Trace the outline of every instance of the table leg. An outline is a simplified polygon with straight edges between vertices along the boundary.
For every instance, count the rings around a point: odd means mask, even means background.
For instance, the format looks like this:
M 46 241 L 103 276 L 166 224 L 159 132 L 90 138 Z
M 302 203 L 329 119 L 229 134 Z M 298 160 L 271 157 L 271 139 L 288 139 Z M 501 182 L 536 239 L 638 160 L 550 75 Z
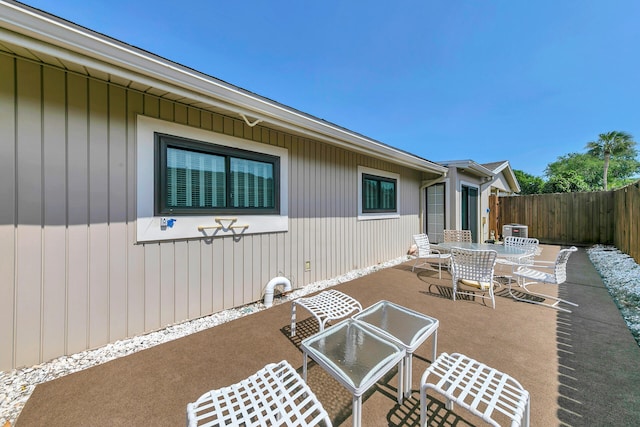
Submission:
M 303 352 L 303 379 L 306 383 L 307 381 L 307 354 L 304 350 Z
M 405 373 L 405 377 L 404 398 L 410 398 L 412 393 L 411 394 L 412 378 L 412 353 L 409 353 L 405 358 L 405 368 L 404 366 Z
M 362 400 L 361 396 L 355 396 L 355 394 L 353 398 L 352 409 L 352 413 L 353 427 L 361 427 L 361 416 L 362 404 Z
M 436 329 L 433 334 L 432 353 L 432 358 L 431 363 L 434 363 L 437 357 L 437 333 L 438 333 L 437 329 Z
M 402 404 L 405 392 L 406 384 L 405 375 L 406 377 L 406 356 L 398 363 L 398 394 L 397 398 L 398 404 Z

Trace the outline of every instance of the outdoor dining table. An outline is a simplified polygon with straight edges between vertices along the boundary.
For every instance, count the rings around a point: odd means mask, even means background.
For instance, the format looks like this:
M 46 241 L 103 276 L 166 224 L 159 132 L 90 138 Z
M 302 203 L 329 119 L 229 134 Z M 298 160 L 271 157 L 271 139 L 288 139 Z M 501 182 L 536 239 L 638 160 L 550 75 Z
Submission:
M 477 250 L 491 250 L 496 251 L 498 257 L 509 257 L 523 255 L 527 253 L 527 251 L 516 247 L 508 246 L 501 244 L 483 243 L 461 242 L 442 242 L 444 243 L 431 244 L 437 249 L 445 251 L 449 251 L 453 248 L 457 248 Z

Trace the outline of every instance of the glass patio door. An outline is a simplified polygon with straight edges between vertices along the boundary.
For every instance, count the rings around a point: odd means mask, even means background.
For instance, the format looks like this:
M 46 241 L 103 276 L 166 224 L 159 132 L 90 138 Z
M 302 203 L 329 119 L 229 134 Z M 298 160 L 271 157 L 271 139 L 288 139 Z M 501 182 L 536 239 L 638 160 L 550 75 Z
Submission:
M 462 185 L 461 190 L 461 226 L 463 230 L 470 230 L 472 234 L 472 238 L 474 242 L 478 241 L 478 196 L 478 188 Z
M 439 183 L 426 188 L 426 225 L 425 229 L 431 242 L 439 243 L 444 241 L 445 215 L 445 183 Z

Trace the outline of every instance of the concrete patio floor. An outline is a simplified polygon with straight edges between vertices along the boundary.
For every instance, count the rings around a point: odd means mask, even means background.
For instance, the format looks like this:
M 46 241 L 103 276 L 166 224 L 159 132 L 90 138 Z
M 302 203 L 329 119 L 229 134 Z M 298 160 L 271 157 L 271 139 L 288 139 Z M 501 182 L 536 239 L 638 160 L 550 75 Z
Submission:
M 504 290 L 497 290 L 495 311 L 480 300 L 452 301 L 450 276 L 445 273 L 440 281 L 436 270 L 411 271 L 412 260 L 334 287 L 360 300 L 364 308 L 384 298 L 439 319 L 438 352 L 463 353 L 513 376 L 531 393 L 531 426 L 573 425 L 577 426 L 640 425 L 640 351 L 586 253 L 582 248 L 570 258 L 568 282 L 560 287 L 559 293 L 580 305 L 571 314 L 512 300 Z M 81 371 L 37 386 L 17 421 L 17 426 L 99 426 L 132 425 L 176 426 L 185 424 L 186 405 L 208 390 L 231 384 L 253 373 L 268 363 L 285 359 L 301 372 L 302 356 L 299 346 L 301 340 L 317 332 L 317 325 L 303 309 L 298 311 L 297 337 L 289 338 L 291 302 L 287 302 L 210 329 Z M 419 379 L 430 362 L 431 346 L 429 340 L 414 354 L 412 396 L 400 405 L 395 401 L 397 380 L 395 369 L 363 397 L 362 426 L 410 426 L 419 424 Z M 329 413 L 335 426 L 351 426 L 351 395 L 317 365 L 310 363 L 308 382 Z M 430 426 L 485 425 L 461 408 L 447 411 L 440 395 L 429 399 Z M 543 259 L 553 259 L 560 247 L 544 246 Z

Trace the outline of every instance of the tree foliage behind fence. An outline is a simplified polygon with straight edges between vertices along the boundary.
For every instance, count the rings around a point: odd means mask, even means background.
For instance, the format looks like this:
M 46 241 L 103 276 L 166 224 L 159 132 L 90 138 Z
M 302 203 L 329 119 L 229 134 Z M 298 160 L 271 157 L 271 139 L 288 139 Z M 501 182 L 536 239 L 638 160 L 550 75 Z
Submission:
M 562 193 L 501 197 L 499 199 L 498 229 L 502 230 L 504 224 L 522 224 L 528 226 L 528 235 L 539 239 L 541 243 L 590 245 L 598 243 L 612 245 L 633 257 L 636 261 L 640 263 L 640 181 L 615 191 Z

